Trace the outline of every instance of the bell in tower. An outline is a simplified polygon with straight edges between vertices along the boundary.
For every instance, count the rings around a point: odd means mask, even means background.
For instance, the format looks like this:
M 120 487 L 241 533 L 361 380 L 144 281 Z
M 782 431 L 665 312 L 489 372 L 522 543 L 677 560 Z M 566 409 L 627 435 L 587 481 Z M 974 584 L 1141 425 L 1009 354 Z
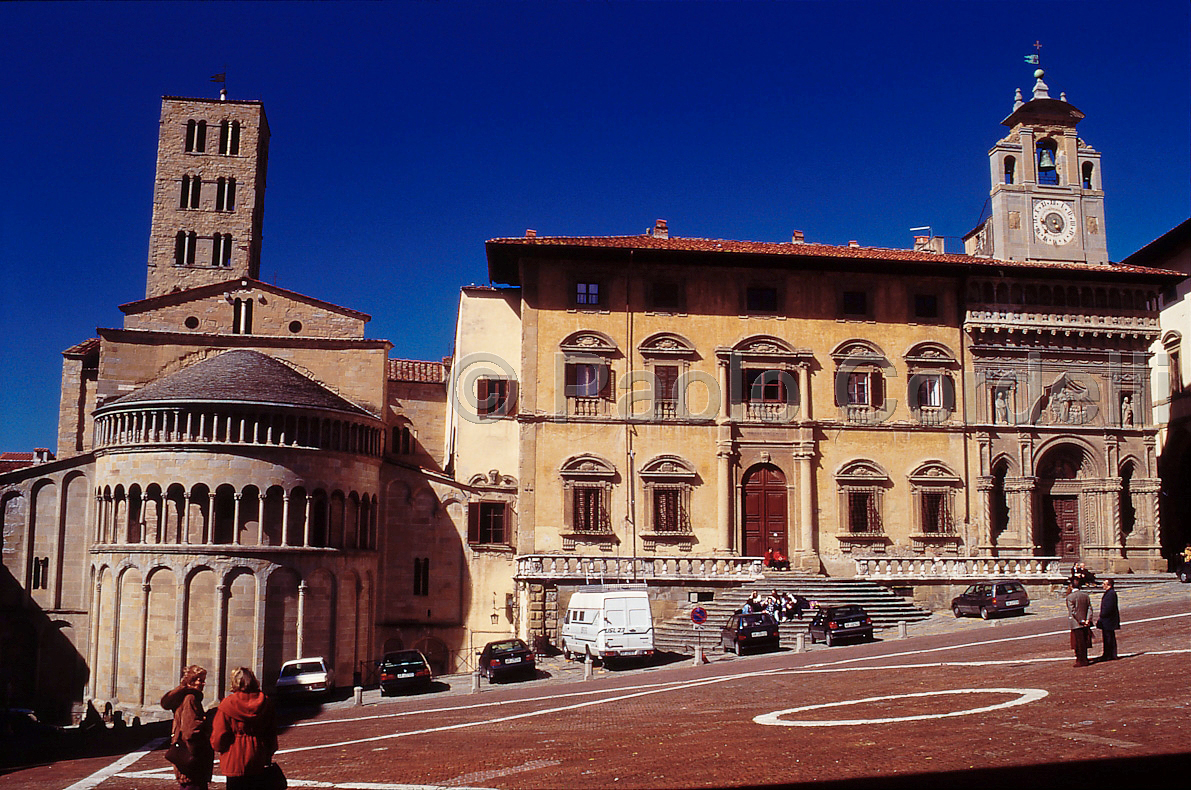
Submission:
M 1077 136 L 1076 127 L 1085 115 L 1067 101 L 1064 93 L 1057 99 L 1050 97 L 1042 69 L 1038 69 L 1031 100 L 1025 101 L 1018 89 L 1011 113 L 1002 123 L 1010 132 L 989 151 L 991 181 L 989 217 L 965 236 L 965 249 L 969 254 L 1006 260 L 1061 261 L 1107 263 L 1108 259 L 1103 219 L 1103 195 L 1100 168 L 1100 153 Z

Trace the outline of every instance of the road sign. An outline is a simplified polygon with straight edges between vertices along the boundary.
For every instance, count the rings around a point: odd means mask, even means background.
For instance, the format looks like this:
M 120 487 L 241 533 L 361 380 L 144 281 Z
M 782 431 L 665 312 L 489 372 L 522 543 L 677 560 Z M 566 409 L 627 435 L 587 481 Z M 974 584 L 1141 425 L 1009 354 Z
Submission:
M 701 607 L 696 607 L 691 610 L 691 620 L 696 625 L 703 625 L 707 620 L 707 611 Z

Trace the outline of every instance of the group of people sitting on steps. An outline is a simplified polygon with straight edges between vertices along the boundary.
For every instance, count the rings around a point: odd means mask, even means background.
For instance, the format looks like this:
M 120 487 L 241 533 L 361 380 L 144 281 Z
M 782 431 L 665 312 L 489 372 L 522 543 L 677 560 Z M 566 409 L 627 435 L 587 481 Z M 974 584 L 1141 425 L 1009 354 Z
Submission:
M 753 592 L 742 607 L 741 612 L 745 614 L 766 612 L 779 622 L 788 622 L 797 619 L 802 619 L 803 613 L 807 608 L 816 605 L 799 595 L 774 590 L 771 594 L 763 597 L 757 592 Z

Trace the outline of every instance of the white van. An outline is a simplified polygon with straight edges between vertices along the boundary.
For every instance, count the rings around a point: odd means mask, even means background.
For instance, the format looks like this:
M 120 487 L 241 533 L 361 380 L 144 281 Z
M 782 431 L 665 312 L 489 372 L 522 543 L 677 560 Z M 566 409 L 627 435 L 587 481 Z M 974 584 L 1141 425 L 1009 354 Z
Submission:
M 561 648 L 568 659 L 574 657 L 593 658 L 601 660 L 651 656 L 654 652 L 654 638 L 652 616 L 647 589 L 642 585 L 627 586 L 584 586 L 571 596 L 561 631 Z

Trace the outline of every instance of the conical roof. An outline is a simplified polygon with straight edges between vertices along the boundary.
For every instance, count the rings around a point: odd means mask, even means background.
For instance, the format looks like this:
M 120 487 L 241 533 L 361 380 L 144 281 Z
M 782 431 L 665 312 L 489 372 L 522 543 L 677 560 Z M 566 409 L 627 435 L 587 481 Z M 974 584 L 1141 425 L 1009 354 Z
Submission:
M 163 376 L 135 391 L 109 402 L 104 406 L 157 402 L 236 402 L 334 410 L 369 416 L 374 416 L 325 387 L 266 354 L 249 350 L 232 350 L 193 364 L 183 369 Z

